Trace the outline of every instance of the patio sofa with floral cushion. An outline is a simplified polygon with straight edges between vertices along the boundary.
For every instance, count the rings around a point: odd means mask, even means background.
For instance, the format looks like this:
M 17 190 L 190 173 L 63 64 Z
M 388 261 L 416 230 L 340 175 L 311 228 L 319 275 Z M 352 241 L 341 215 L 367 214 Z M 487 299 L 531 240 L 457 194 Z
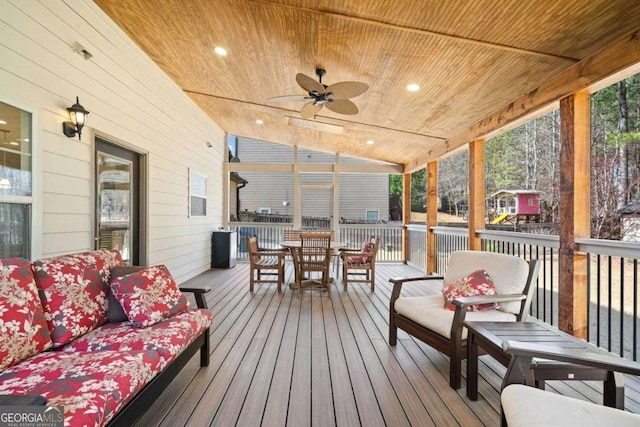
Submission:
M 94 251 L 39 260 L 34 262 L 18 258 L 0 260 L 0 405 L 22 404 L 27 399 L 53 406 L 63 405 L 65 425 L 74 426 L 131 425 L 138 419 L 190 359 L 200 350 L 200 366 L 207 366 L 209 361 L 209 328 L 212 318 L 203 296 L 209 288 L 179 288 L 165 266 L 148 267 L 124 266 L 119 252 L 110 250 Z M 183 292 L 194 292 L 198 308 L 189 308 L 190 304 Z

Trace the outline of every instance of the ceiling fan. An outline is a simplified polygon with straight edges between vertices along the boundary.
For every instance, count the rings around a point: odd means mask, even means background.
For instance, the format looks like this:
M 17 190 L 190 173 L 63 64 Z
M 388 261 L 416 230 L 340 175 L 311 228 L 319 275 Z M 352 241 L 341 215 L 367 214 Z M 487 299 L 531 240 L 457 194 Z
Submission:
M 320 111 L 324 105 L 330 110 L 336 113 L 351 115 L 357 114 L 359 111 L 356 105 L 348 99 L 361 95 L 368 89 L 368 85 L 360 82 L 348 81 L 336 83 L 329 86 L 322 84 L 322 78 L 326 73 L 325 69 L 319 68 L 315 69 L 319 82 L 306 75 L 299 72 L 296 76 L 296 82 L 309 94 L 305 96 L 292 95 L 275 97 L 267 99 L 267 101 L 280 102 L 300 101 L 311 100 L 303 106 L 300 112 L 302 117 L 306 119 L 314 117 Z

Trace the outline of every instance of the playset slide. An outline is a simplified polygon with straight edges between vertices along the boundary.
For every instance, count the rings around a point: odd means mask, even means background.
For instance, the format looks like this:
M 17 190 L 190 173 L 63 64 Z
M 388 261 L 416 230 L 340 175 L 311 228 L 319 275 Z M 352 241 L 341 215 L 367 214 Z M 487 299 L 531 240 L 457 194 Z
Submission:
M 504 213 L 496 217 L 492 222 L 492 224 L 497 224 L 501 223 L 508 218 L 510 214 L 508 213 Z

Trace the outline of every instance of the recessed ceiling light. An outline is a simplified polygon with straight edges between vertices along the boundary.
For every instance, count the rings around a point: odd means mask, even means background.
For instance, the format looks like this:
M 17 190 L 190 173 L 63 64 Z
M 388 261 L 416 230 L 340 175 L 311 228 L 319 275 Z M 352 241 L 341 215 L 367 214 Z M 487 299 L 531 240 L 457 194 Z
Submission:
M 214 52 L 220 56 L 226 56 L 227 54 L 227 50 L 219 46 L 217 46 L 214 48 Z
M 417 84 L 408 84 L 406 88 L 408 91 L 415 92 L 419 90 L 420 88 L 421 87 Z
M 255 123 L 259 125 L 261 125 L 265 122 L 264 121 L 260 119 L 256 119 Z
M 365 142 L 369 145 L 371 145 L 375 144 L 375 141 L 374 140 L 368 140 Z
M 0 120 L 0 124 L 4 125 L 8 123 L 7 122 L 3 120 Z

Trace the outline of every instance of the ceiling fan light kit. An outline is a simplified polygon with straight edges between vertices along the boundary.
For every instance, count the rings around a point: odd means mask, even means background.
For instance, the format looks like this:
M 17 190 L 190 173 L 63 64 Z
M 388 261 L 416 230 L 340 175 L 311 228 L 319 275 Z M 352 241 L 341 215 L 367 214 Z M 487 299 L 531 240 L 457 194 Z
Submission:
M 299 86 L 303 88 L 309 95 L 303 96 L 291 95 L 269 98 L 268 101 L 277 102 L 304 101 L 308 101 L 299 112 L 304 119 L 314 118 L 325 105 L 329 110 L 339 114 L 354 115 L 359 113 L 357 106 L 349 99 L 359 96 L 368 89 L 368 85 L 364 83 L 351 81 L 341 82 L 327 86 L 322 83 L 322 77 L 327 73 L 322 67 L 315 70 L 318 77 L 318 81 L 304 74 L 300 73 L 296 74 L 296 80 Z

